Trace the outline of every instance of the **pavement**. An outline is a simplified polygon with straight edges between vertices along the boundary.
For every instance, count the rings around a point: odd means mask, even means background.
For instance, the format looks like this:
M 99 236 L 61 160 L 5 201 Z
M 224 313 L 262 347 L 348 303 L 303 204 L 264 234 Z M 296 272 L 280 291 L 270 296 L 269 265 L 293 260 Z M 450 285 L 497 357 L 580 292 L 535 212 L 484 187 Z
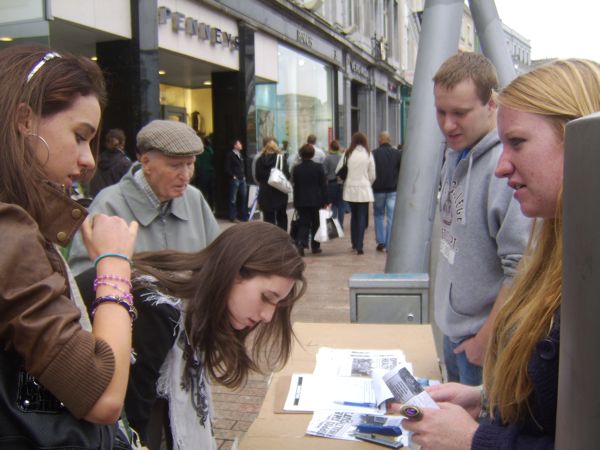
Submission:
M 304 296 L 295 307 L 292 316 L 292 321 L 346 323 L 350 323 L 350 310 L 348 280 L 353 273 L 368 272 L 384 272 L 387 253 L 376 251 L 373 216 L 370 212 L 369 225 L 365 234 L 363 255 L 358 255 L 352 251 L 349 234 L 350 214 L 345 215 L 345 237 L 322 243 L 322 253 L 313 256 L 308 250 L 304 259 L 306 263 L 305 276 L 308 282 L 308 287 Z M 235 450 L 237 440 L 241 439 L 258 414 L 267 390 L 270 375 L 252 374 L 246 386 L 234 392 L 221 386 L 213 386 L 213 400 L 215 409 L 214 430 L 219 450 Z M 223 228 L 230 226 L 230 222 L 219 222 Z

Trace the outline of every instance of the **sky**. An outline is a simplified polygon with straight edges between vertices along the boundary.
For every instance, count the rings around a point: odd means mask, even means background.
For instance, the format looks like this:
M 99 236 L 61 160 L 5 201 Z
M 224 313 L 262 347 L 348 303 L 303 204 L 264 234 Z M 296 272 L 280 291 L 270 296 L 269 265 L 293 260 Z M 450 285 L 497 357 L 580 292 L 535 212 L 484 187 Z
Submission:
M 600 1 L 596 0 L 495 0 L 497 11 L 502 22 L 530 41 L 533 60 L 555 57 L 562 58 L 576 57 L 592 59 L 600 63 Z

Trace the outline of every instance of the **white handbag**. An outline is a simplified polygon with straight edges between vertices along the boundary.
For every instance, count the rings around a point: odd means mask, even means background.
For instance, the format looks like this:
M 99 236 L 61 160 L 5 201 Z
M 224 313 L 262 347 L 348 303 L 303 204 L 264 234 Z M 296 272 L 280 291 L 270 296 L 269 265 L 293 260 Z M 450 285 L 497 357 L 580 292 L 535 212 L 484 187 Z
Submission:
M 282 192 L 288 194 L 292 191 L 292 186 L 290 182 L 286 177 L 283 172 L 283 158 L 281 154 L 278 153 L 275 166 L 271 169 L 268 181 L 268 185 L 269 185 Z

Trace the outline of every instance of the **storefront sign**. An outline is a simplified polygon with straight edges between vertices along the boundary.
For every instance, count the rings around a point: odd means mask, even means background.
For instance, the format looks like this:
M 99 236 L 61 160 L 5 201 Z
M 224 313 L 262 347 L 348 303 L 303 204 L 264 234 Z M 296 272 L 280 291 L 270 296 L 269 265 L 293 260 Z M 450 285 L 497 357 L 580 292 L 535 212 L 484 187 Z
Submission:
M 296 40 L 301 44 L 306 47 L 311 49 L 313 44 L 311 36 L 307 33 L 303 31 L 299 30 L 297 30 Z
M 167 7 L 162 6 L 158 8 L 158 25 L 165 25 L 170 21 L 172 30 L 176 33 L 183 32 L 187 35 L 192 36 L 196 36 L 201 40 L 209 41 L 213 45 L 221 45 L 232 50 L 239 50 L 239 37 L 203 22 L 179 12 L 173 11 Z
M 355 61 L 350 61 L 350 68 L 351 72 L 364 78 L 368 78 L 369 77 L 369 73 L 367 68 L 361 64 Z

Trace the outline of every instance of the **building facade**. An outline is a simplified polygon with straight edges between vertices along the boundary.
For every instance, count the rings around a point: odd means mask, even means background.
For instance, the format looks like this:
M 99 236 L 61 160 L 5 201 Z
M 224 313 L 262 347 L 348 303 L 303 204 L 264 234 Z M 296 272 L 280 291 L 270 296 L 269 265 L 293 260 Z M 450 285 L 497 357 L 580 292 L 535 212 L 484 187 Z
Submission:
M 530 41 L 513 29 L 504 24 L 502 24 L 504 35 L 516 73 L 519 74 L 526 72 L 531 69 L 531 48 Z
M 105 72 L 109 91 L 109 104 L 104 115 L 104 128 L 123 127 L 128 138 L 127 151 L 134 156 L 136 132 L 151 119 L 162 118 L 185 121 L 201 135 L 212 137 L 217 178 L 217 213 L 226 208 L 226 181 L 222 175 L 224 154 L 234 139 L 241 139 L 250 158 L 259 150 L 263 136 L 273 136 L 290 151 L 297 151 L 309 134 L 316 134 L 319 146 L 325 149 L 334 137 L 347 146 L 353 132 L 363 131 L 374 147 L 379 130 L 389 130 L 394 144 L 402 143 L 410 86 L 405 76 L 415 72 L 416 46 L 408 43 L 417 33 L 414 23 L 414 1 L 404 0 L 27 0 L 0 5 L 0 36 L 13 42 L 0 42 L 0 46 L 33 41 L 96 59 Z

